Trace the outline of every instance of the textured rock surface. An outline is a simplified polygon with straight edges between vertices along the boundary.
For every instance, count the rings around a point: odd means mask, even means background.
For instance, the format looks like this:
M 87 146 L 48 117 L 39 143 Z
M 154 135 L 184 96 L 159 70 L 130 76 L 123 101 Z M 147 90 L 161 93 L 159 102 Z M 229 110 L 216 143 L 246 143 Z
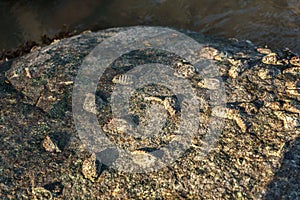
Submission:
M 61 198 L 109 199 L 113 198 L 152 199 L 255 199 L 269 198 L 297 199 L 300 195 L 299 188 L 300 171 L 299 167 L 300 99 L 300 69 L 296 61 L 298 56 L 288 51 L 275 51 L 258 49 L 251 43 L 232 40 L 224 41 L 204 37 L 195 33 L 186 33 L 200 43 L 206 43 L 210 46 L 203 49 L 204 58 L 213 60 L 220 68 L 219 76 L 223 82 L 226 90 L 227 101 L 224 115 L 214 115 L 216 119 L 223 117 L 225 121 L 225 126 L 213 149 L 205 157 L 201 157 L 201 137 L 196 137 L 191 147 L 185 155 L 169 166 L 155 172 L 144 174 L 133 174 L 115 171 L 107 166 L 102 166 L 85 148 L 77 134 L 72 117 L 72 88 L 77 71 L 86 55 L 101 41 L 114 35 L 124 29 L 111 29 L 94 33 L 88 33 L 63 40 L 35 51 L 16 60 L 1 64 L 0 136 L 0 196 L 10 199 Z M 117 73 L 113 65 L 112 70 L 102 81 L 109 83 L 100 85 L 96 94 L 97 108 L 84 107 L 98 114 L 99 121 L 111 139 L 124 148 L 128 145 L 119 137 L 109 114 L 109 103 L 113 82 L 126 83 L 130 78 L 114 78 Z M 176 115 L 176 107 L 166 101 L 171 94 L 162 89 L 159 93 L 164 93 L 163 97 L 152 98 L 148 103 L 155 101 L 167 110 L 166 114 Z M 198 92 L 215 89 L 218 79 L 211 79 L 199 81 L 193 78 Z M 115 66 L 130 65 L 134 66 L 143 63 L 141 56 L 144 52 L 137 52 L 133 57 L 117 60 Z M 162 62 L 175 65 L 176 74 L 182 66 L 191 67 L 178 62 L 174 56 L 161 54 L 158 58 Z M 208 108 L 203 108 L 203 117 L 215 112 Z M 46 137 L 53 148 L 44 147 Z M 158 59 L 151 56 L 144 58 L 149 62 Z M 155 90 L 150 89 L 144 93 L 155 95 Z M 133 148 L 142 148 L 133 141 Z M 141 104 L 137 95 L 136 106 Z M 136 110 L 137 114 L 142 115 L 143 111 Z

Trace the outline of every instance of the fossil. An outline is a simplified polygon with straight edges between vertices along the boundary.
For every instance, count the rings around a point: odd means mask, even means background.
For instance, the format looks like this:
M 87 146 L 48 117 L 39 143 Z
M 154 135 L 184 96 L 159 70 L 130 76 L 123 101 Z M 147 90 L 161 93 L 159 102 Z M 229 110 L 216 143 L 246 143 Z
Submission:
M 212 116 L 214 116 L 227 119 L 234 120 L 242 132 L 245 133 L 247 129 L 247 126 L 245 122 L 242 118 L 240 114 L 237 110 L 232 109 L 221 106 L 217 106 L 212 108 Z
M 135 162 L 136 164 L 148 167 L 150 167 L 154 165 L 156 160 L 157 160 L 157 158 L 150 154 L 142 150 L 136 150 L 132 152 L 131 153 L 134 164 Z
M 118 74 L 120 75 L 116 75 L 113 79 L 112 82 L 115 83 L 117 83 L 123 85 L 130 85 L 134 83 L 135 79 L 136 79 L 134 75 L 122 74 Z
M 10 62 L 11 67 L 1 74 L 0 93 L 0 130 L 6 134 L 0 134 L 2 143 L 0 147 L 0 174 L 3 180 L 0 184 L 0 194 L 7 194 L 10 199 L 32 198 L 39 193 L 59 199 L 95 199 L 99 198 L 134 199 L 187 199 L 264 199 L 265 192 L 282 192 L 288 195 L 292 194 L 290 187 L 299 188 L 298 180 L 290 179 L 292 170 L 284 171 L 284 178 L 278 178 L 280 167 L 287 164 L 293 166 L 299 161 L 289 149 L 299 137 L 300 131 L 299 109 L 300 91 L 298 58 L 296 54 L 288 51 L 259 48 L 247 42 L 209 39 L 197 33 L 190 34 L 204 47 L 194 52 L 203 62 L 204 67 L 189 63 L 176 55 L 145 49 L 138 49 L 131 54 L 124 55 L 116 60 L 100 79 L 94 95 L 84 90 L 80 102 L 73 101 L 72 92 L 76 85 L 76 77 L 85 57 L 105 39 L 116 35 L 126 28 L 120 28 L 81 35 L 65 39 L 49 46 L 43 47 Z M 155 169 L 163 156 L 163 162 L 175 156 L 165 149 L 169 143 L 186 141 L 190 146 L 171 164 L 151 173 L 125 173 L 114 169 L 114 163 L 119 157 L 118 150 L 115 154 L 110 150 L 109 156 L 97 160 L 98 150 L 106 147 L 95 145 L 104 137 L 118 148 L 127 150 L 135 164 Z M 161 84 L 146 84 L 132 93 L 127 93 L 127 88 L 140 81 L 131 70 L 146 63 L 160 63 L 171 66 L 169 75 L 160 77 L 163 81 L 169 77 L 190 83 L 192 92 L 199 103 L 194 105 L 190 103 L 194 97 L 185 94 L 184 88 L 174 84 L 175 91 Z M 115 115 L 111 101 L 116 87 L 129 96 L 120 115 Z M 190 128 L 193 122 L 192 118 L 199 122 L 199 130 L 188 130 L 194 136 L 182 135 L 178 132 L 179 127 Z M 62 185 L 63 192 L 59 194 L 44 186 L 58 182 Z M 74 121 L 84 119 L 85 115 L 94 116 L 97 120 L 93 122 L 87 121 L 77 128 Z M 86 138 L 91 138 L 91 146 L 87 145 L 79 135 L 81 129 L 86 130 Z M 90 125 L 103 129 L 103 136 L 89 134 L 95 131 Z M 37 174 L 34 179 L 38 185 L 33 187 L 28 177 L 29 173 Z M 272 189 L 272 185 L 283 184 L 285 190 Z M 81 112 L 77 118 L 72 118 L 72 112 L 77 109 Z M 143 71 L 146 78 L 152 68 Z M 191 115 L 187 111 L 197 111 L 196 115 Z M 125 96 L 120 95 L 118 100 L 123 101 Z M 145 41 L 145 47 L 153 41 Z M 224 95 L 218 92 L 224 87 Z M 56 134 L 55 139 L 51 139 L 52 134 Z M 79 106 L 72 107 L 72 103 Z

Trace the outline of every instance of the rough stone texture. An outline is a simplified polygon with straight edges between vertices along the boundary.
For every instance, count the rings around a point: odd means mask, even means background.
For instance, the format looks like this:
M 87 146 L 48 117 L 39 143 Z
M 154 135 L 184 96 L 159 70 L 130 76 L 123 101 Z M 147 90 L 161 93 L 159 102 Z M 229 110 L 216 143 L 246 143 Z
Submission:
M 185 32 L 199 42 L 210 44 L 203 51 L 204 59 L 212 59 L 220 68 L 220 76 L 225 86 L 227 98 L 225 115 L 216 117 L 225 117 L 225 126 L 215 146 L 205 157 L 201 157 L 201 136 L 197 137 L 185 155 L 169 166 L 157 171 L 145 174 L 133 174 L 116 171 L 93 160 L 94 156 L 85 149 L 77 134 L 72 117 L 71 104 L 72 86 L 78 69 L 84 57 L 100 42 L 125 29 L 111 29 L 94 33 L 88 33 L 76 36 L 37 50 L 20 58 L 1 64 L 0 88 L 0 196 L 4 199 L 171 199 L 299 199 L 300 195 L 299 187 L 300 173 L 299 165 L 300 89 L 300 73 L 299 66 L 290 64 L 290 60 L 296 60 L 297 56 L 287 50 L 274 51 L 258 49 L 251 43 L 233 40 L 226 41 L 204 37 L 196 33 Z M 108 84 L 99 86 L 96 98 L 98 102 L 98 116 L 100 124 L 106 129 L 110 138 L 121 146 L 120 138 L 111 127 L 108 108 L 111 91 L 113 87 L 112 81 L 117 72 L 113 68 L 103 80 L 109 80 Z M 129 63 L 134 66 L 143 63 L 140 58 L 142 53 L 137 52 L 132 59 L 126 58 L 116 61 L 116 66 Z M 50 138 L 57 151 L 48 151 L 43 145 L 44 138 Z M 163 54 L 158 57 L 164 62 L 170 64 L 177 62 L 175 57 Z M 200 93 L 208 89 L 203 80 L 196 90 Z M 213 113 L 210 108 L 204 108 L 203 116 Z M 151 62 L 154 58 L 150 55 L 144 59 Z M 148 95 L 156 93 L 150 89 Z M 171 107 L 163 103 L 166 109 Z M 163 97 L 158 102 L 165 102 Z M 95 107 L 92 112 L 96 113 Z M 90 167 L 85 165 L 91 163 Z

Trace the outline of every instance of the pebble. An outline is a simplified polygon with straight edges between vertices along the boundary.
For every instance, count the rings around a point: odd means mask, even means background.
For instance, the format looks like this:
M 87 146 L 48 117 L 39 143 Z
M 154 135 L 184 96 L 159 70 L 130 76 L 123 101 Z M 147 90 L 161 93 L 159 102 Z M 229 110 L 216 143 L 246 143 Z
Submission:
M 98 176 L 96 164 L 96 155 L 94 152 L 90 157 L 85 160 L 84 161 L 82 165 L 82 173 L 86 179 L 88 179 L 92 181 L 93 182 L 95 181 Z
M 203 81 L 198 82 L 198 86 L 201 88 L 204 88 L 212 90 L 216 90 L 220 88 L 220 81 L 218 79 L 214 78 L 206 78 L 202 80 Z
M 86 94 L 86 97 L 84 101 L 83 108 L 85 111 L 95 114 L 97 114 L 97 107 L 95 101 L 96 103 L 96 99 L 94 94 L 90 93 Z
M 291 62 L 289 63 L 295 66 L 300 67 L 300 57 L 296 56 L 295 56 L 291 58 L 289 62 Z
M 272 53 L 273 52 L 269 49 L 265 48 L 259 48 L 255 49 L 258 50 L 256 51 L 262 54 L 266 54 L 267 55 Z
M 57 153 L 61 152 L 61 151 L 57 146 L 51 139 L 48 135 L 44 138 L 44 139 L 42 143 L 42 145 L 47 152 L 51 152 L 52 153 L 56 152 Z
M 200 58 L 211 60 L 213 60 L 215 57 L 216 56 L 220 53 L 219 52 L 217 49 L 210 47 L 205 47 L 201 49 L 200 52 Z
M 183 60 L 183 61 L 178 62 L 175 67 L 174 75 L 178 77 L 185 78 L 191 78 L 196 74 L 196 70 L 195 67 L 186 61 Z

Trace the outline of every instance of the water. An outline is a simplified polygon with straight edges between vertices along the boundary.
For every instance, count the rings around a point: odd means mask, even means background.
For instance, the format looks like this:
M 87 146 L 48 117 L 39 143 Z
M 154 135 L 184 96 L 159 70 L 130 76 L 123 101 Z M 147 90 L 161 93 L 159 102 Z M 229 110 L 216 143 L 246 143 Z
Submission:
M 3 0 L 0 0 L 0 49 L 9 49 L 13 48 L 27 40 L 40 41 L 41 35 L 47 34 L 51 36 L 60 31 L 65 23 L 72 30 L 82 31 L 86 29 L 100 29 L 119 26 L 142 25 L 159 25 L 193 30 L 208 35 L 218 36 L 224 38 L 230 38 L 247 39 L 261 46 L 267 45 L 272 48 L 288 48 L 300 54 L 300 0 L 232 0 L 228 1 L 212 0 L 97 0 L 85 0 L 87 1 L 74 0 L 32 1 L 28 0 L 17 3 Z

